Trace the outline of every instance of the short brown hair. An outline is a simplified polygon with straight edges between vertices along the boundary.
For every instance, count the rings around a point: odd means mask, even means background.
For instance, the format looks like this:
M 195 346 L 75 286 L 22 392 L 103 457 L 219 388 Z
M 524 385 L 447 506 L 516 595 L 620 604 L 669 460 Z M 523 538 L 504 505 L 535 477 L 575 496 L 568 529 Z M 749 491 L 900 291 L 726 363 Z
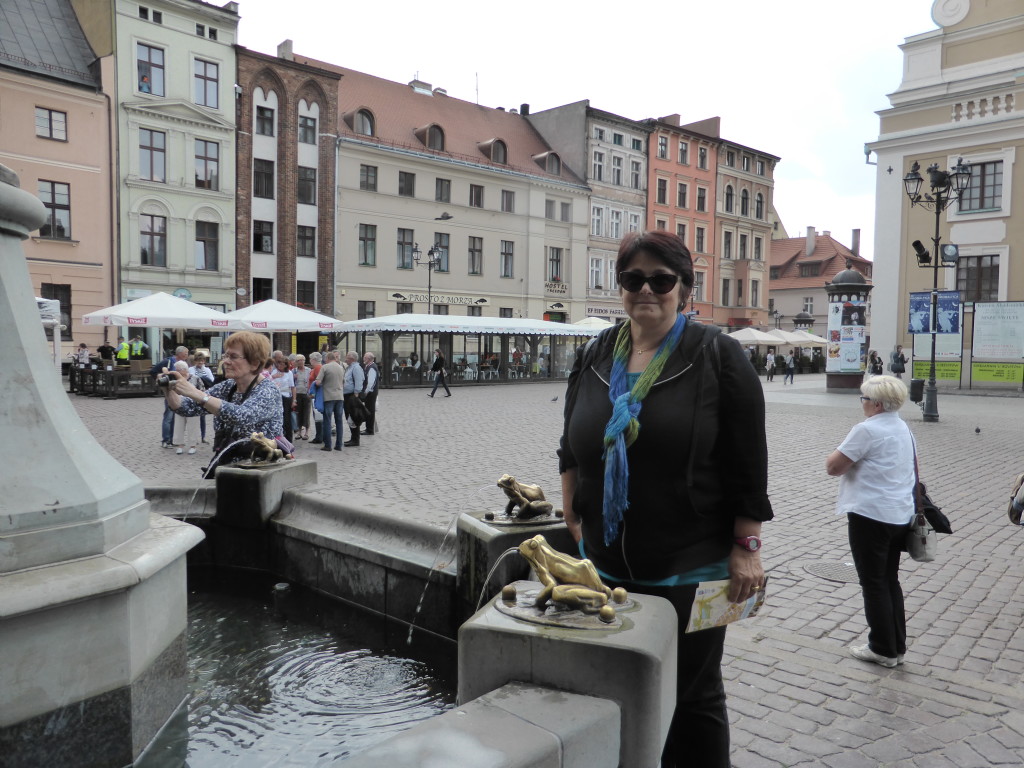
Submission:
M 225 348 L 232 346 L 240 347 L 246 361 L 253 365 L 262 366 L 265 360 L 270 357 L 270 342 L 265 336 L 251 331 L 240 331 L 232 334 L 225 340 Z

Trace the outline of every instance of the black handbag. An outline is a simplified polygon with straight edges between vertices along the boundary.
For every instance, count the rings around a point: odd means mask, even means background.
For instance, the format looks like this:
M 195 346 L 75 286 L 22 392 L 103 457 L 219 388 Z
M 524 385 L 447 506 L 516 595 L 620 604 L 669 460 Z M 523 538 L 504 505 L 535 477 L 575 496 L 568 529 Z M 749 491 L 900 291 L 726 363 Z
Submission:
M 945 534 L 951 534 L 952 530 L 950 522 L 948 518 L 936 504 L 928 496 L 926 487 L 923 482 L 918 481 L 917 488 L 917 495 L 919 508 L 929 523 L 936 533 Z

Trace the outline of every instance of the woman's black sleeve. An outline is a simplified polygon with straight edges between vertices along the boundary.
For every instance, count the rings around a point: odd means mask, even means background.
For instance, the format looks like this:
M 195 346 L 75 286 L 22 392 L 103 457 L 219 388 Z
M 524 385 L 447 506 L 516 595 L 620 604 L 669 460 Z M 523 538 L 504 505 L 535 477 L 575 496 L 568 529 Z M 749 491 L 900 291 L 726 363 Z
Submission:
M 767 493 L 767 451 L 764 396 L 759 377 L 744 355 L 741 347 L 735 340 L 719 335 L 720 360 L 719 461 L 730 461 L 729 466 L 721 469 L 729 477 L 725 485 L 727 507 L 733 517 L 744 517 L 760 521 L 772 520 L 773 513 Z

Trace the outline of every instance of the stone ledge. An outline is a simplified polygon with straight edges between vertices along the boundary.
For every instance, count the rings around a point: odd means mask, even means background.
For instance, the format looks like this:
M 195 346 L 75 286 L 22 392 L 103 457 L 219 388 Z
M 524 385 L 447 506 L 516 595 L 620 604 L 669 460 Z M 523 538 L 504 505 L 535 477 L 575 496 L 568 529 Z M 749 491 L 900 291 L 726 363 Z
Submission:
M 138 584 L 174 561 L 202 540 L 204 535 L 198 528 L 151 512 L 149 516 L 150 528 L 106 554 L 32 568 L 0 575 L 0 619 L 6 619 L 71 603 L 96 596 L 125 590 Z

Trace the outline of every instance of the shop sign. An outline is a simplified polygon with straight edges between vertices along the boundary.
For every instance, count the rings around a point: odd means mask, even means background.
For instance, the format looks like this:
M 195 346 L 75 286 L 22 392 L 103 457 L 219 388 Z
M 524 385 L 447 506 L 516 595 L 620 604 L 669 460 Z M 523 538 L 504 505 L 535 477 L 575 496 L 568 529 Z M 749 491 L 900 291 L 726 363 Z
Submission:
M 545 293 L 549 295 L 568 295 L 568 284 L 564 282 L 559 281 L 557 282 L 545 282 Z

